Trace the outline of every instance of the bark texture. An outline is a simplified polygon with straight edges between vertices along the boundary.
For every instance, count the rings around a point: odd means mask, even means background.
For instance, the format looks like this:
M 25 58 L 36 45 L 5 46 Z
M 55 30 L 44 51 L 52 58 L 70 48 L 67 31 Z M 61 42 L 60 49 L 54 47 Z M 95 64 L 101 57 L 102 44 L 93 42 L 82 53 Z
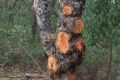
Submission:
M 33 5 L 36 15 L 37 22 L 39 27 L 40 27 L 40 35 L 44 50 L 48 57 L 47 68 L 47 70 L 49 74 L 52 78 L 55 78 L 57 74 L 57 77 L 61 77 L 63 75 L 61 74 L 67 73 L 69 78 L 67 79 L 70 80 L 77 80 L 77 77 L 75 73 L 76 66 L 81 64 L 83 60 L 84 57 L 85 47 L 84 41 L 82 36 L 81 32 L 83 29 L 84 25 L 81 15 L 82 17 L 82 13 L 85 7 L 85 0 L 58 0 L 59 9 L 58 14 L 58 20 L 57 24 L 56 37 L 54 41 L 53 36 L 51 32 L 50 22 L 51 8 L 54 4 L 55 3 L 51 4 L 49 3 L 54 2 L 57 0 L 34 0 L 34 5 Z
M 52 37 L 51 34 L 52 36 L 51 27 L 50 21 L 51 11 L 50 12 L 51 8 L 50 1 L 48 0 L 34 0 L 34 2 L 33 7 L 36 14 L 37 23 L 39 27 L 40 31 L 40 35 L 43 46 L 45 53 L 47 56 L 52 54 L 54 50 L 53 49 L 55 48 L 52 48 L 51 39 L 52 41 Z
M 56 49 L 56 53 L 54 55 L 55 59 L 56 57 L 57 62 L 58 63 L 54 65 L 57 65 L 57 69 L 53 74 L 53 75 L 57 75 L 56 74 L 60 76 L 65 73 L 68 73 L 68 78 L 69 76 L 68 80 L 77 80 L 77 78 L 75 72 L 76 66 L 81 64 L 84 58 L 85 46 L 85 44 L 81 33 L 82 29 L 83 31 L 84 23 L 81 16 L 82 16 L 82 13 L 84 9 L 85 4 L 85 0 L 59 0 L 58 3 L 59 7 L 59 11 L 58 16 L 59 16 L 57 26 L 56 34 L 57 34 L 55 42 Z M 52 62 L 50 63 L 51 65 L 52 63 Z M 49 64 L 49 60 L 48 63 Z

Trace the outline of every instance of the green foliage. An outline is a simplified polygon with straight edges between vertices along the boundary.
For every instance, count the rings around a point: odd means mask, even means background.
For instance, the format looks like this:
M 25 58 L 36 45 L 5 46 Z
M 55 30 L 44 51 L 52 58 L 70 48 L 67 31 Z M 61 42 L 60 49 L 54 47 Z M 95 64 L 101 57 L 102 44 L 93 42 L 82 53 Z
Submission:
M 112 46 L 112 51 L 113 55 L 112 64 L 115 69 L 119 62 L 120 63 L 120 57 L 119 51 L 120 45 L 120 25 L 119 20 L 120 22 L 120 15 L 119 17 L 120 11 L 120 0 L 87 0 L 85 12 L 83 14 L 83 18 L 85 22 L 85 26 L 83 32 L 83 34 L 86 46 L 87 49 L 85 58 L 85 62 L 92 65 L 98 61 L 102 63 L 104 67 L 108 67 L 109 57 L 110 50 L 110 46 Z M 29 7 L 32 7 L 27 5 L 33 5 L 32 4 L 32 0 L 26 0 L 29 3 L 27 4 L 23 1 L 25 0 L 2 0 L 0 2 L 1 6 L 0 4 L 0 65 L 13 64 L 19 63 L 21 64 L 23 62 L 28 64 L 32 64 L 33 62 L 31 58 L 26 54 L 27 52 L 25 51 L 27 51 L 34 57 L 38 58 L 43 52 L 42 50 L 43 50 L 41 46 L 39 37 L 37 36 L 35 40 L 36 41 L 31 41 L 31 36 L 32 38 L 31 31 L 31 19 L 32 21 L 31 15 L 32 13 L 31 12 L 32 8 Z M 52 9 L 53 14 L 51 17 L 51 22 L 53 30 L 55 33 L 57 19 L 55 15 L 57 11 L 57 5 Z M 25 50 L 23 48 L 24 46 Z
M 40 44 L 40 40 L 39 37 L 32 42 L 31 39 L 31 15 L 32 15 L 31 11 L 32 9 L 28 7 L 24 1 L 16 0 L 1 0 L 0 11 L 0 64 L 1 66 L 15 64 L 27 63 L 28 64 L 33 63 L 30 57 L 26 54 L 25 50 L 29 52 L 31 55 L 36 56 L 40 56 L 42 52 L 42 48 Z M 28 1 L 28 4 L 32 4 L 31 0 Z M 23 51 L 23 46 L 26 49 L 24 50 Z
M 120 31 L 120 22 L 119 24 L 120 18 L 119 19 L 120 9 L 120 1 L 116 0 L 112 1 L 113 0 L 93 0 L 88 0 L 86 4 L 86 9 L 84 13 L 84 15 L 85 27 L 83 33 L 85 40 L 87 48 L 86 55 L 86 60 L 85 58 L 86 63 L 88 63 L 94 66 L 94 65 L 97 61 L 102 63 L 103 67 L 106 67 L 106 71 L 108 69 L 109 61 L 110 61 L 109 58 L 111 51 L 112 51 L 112 65 L 113 73 L 119 64 L 117 63 L 120 63 L 120 57 L 117 56 L 120 56 L 118 49 L 120 40 L 119 36 L 120 34 L 119 29 Z M 112 47 L 112 50 L 111 49 L 110 47 Z

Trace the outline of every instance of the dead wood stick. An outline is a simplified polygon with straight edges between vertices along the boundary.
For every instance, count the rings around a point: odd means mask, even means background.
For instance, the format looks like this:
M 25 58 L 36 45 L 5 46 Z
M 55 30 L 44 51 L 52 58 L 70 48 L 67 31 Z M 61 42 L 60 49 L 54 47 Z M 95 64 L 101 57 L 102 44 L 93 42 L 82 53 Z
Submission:
M 20 44 L 19 43 L 19 47 L 25 51 L 28 56 L 32 59 L 37 66 L 39 71 L 40 71 L 41 74 L 43 72 L 41 68 L 38 63 L 34 58 L 25 48 L 25 47 Z
M 30 58 L 31 56 L 31 58 L 35 63 L 38 67 L 39 71 L 42 72 L 42 70 L 38 63 L 28 51 L 23 47 L 23 50 L 27 53 Z
M 30 77 L 33 78 L 31 77 L 41 78 L 45 78 L 46 76 L 47 75 L 35 74 L 26 73 L 25 75 L 26 77 Z

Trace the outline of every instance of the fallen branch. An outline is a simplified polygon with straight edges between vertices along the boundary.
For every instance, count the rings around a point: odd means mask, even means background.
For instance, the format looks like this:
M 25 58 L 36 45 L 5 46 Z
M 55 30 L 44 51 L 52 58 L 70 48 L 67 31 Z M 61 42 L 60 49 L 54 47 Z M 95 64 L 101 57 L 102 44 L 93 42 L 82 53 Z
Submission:
M 35 78 L 33 77 L 40 78 L 45 78 L 46 76 L 46 75 L 34 74 L 27 73 L 26 72 L 25 77 Z
M 11 78 L 23 78 L 25 76 L 9 76 L 5 75 L 7 76 L 0 76 L 0 78 L 8 78 L 6 77 Z
M 37 66 L 40 73 L 43 73 L 43 71 L 36 60 L 34 58 L 25 48 L 25 47 L 20 44 L 19 43 L 20 48 L 22 48 L 26 53 L 34 62 Z

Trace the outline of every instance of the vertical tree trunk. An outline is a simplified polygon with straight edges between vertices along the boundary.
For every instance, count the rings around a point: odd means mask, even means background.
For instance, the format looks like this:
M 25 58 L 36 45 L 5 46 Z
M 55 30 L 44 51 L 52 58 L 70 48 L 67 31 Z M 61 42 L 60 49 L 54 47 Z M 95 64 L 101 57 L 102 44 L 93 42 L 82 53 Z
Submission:
M 40 27 L 40 36 L 42 40 L 43 47 L 45 52 L 48 56 L 48 58 L 47 69 L 50 76 L 53 77 L 56 75 L 60 76 L 59 77 L 64 73 L 68 73 L 69 77 L 68 80 L 77 80 L 77 78 L 75 72 L 76 65 L 80 65 L 83 60 L 85 50 L 85 46 L 83 38 L 81 34 L 82 28 L 83 30 L 84 24 L 82 18 L 81 18 L 83 10 L 84 10 L 85 0 L 60 0 L 58 1 L 59 5 L 59 15 L 57 27 L 56 34 L 56 41 L 51 43 L 52 38 L 51 35 L 50 18 L 51 12 L 51 8 L 49 0 L 34 0 L 34 6 L 33 4 L 34 9 L 35 9 L 38 26 Z M 53 44 L 55 44 L 55 47 L 53 47 Z
M 73 0 L 75 1 L 69 0 L 60 0 L 58 1 L 59 5 L 59 13 L 58 17 L 59 15 L 57 26 L 56 34 L 57 34 L 55 42 L 56 52 L 54 55 L 54 58 L 53 56 L 48 59 L 51 59 L 52 57 L 52 60 L 48 61 L 48 66 L 49 70 L 52 70 L 48 72 L 50 72 L 50 74 L 55 75 L 55 74 L 60 75 L 64 73 L 68 73 L 68 78 L 69 76 L 68 80 L 77 80 L 76 74 L 75 73 L 75 69 L 77 65 L 80 65 L 83 60 L 84 57 L 85 47 L 84 41 L 82 36 L 81 32 L 84 26 L 84 25 L 81 15 L 82 17 L 82 13 L 84 9 L 85 4 L 85 0 Z M 54 65 L 54 67 L 50 67 L 52 66 Z M 50 62 L 51 61 L 53 62 Z
M 52 54 L 52 45 L 50 41 L 51 41 L 51 33 L 52 35 L 51 30 L 51 26 L 50 22 L 51 10 L 50 12 L 51 9 L 49 0 L 34 0 L 33 8 L 34 8 L 36 15 L 37 23 L 40 29 L 40 35 L 42 43 L 45 53 L 45 54 L 49 55 Z

